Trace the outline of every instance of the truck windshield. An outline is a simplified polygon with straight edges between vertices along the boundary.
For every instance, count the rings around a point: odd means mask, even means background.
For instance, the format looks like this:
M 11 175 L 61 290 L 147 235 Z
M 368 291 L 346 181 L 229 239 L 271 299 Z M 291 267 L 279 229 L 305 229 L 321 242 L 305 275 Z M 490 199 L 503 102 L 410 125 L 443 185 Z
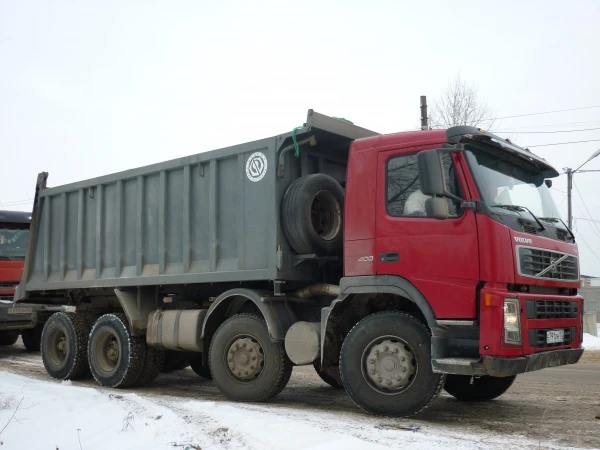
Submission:
M 0 260 L 21 260 L 25 259 L 26 248 L 29 235 L 29 229 L 21 229 L 9 227 L 4 225 L 0 225 Z
M 465 152 L 469 165 L 473 173 L 483 201 L 490 206 L 520 206 L 528 209 L 536 216 L 541 219 L 553 219 L 561 225 L 557 220 L 561 218 L 557 207 L 551 196 L 549 189 L 544 182 L 544 179 L 533 166 L 529 167 L 525 164 L 517 164 L 508 160 L 501 150 L 493 148 L 484 150 L 472 145 L 466 145 Z

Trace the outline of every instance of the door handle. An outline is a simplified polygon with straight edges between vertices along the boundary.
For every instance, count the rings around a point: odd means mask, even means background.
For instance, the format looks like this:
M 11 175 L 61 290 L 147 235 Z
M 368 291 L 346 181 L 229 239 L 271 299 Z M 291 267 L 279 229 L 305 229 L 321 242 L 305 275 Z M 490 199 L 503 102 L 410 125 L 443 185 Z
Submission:
M 399 253 L 397 252 L 393 252 L 389 253 L 381 253 L 380 256 L 380 260 L 382 263 L 389 262 L 395 262 L 399 260 Z

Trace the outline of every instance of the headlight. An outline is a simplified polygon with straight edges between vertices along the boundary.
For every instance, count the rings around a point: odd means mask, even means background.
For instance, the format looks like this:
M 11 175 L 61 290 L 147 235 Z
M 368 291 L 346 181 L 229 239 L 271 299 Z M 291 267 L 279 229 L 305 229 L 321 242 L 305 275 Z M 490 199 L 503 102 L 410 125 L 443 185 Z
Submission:
M 518 299 L 504 299 L 504 339 L 506 343 L 513 344 L 522 344 L 520 317 L 520 305 Z

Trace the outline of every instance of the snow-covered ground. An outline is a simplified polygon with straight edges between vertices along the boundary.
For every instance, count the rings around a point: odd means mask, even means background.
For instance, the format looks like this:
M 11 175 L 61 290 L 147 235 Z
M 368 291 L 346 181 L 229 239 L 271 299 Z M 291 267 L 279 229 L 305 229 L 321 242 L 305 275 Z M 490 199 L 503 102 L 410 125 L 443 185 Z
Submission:
M 598 336 L 597 337 L 587 333 L 584 333 L 583 342 L 583 346 L 585 349 L 592 350 L 600 350 L 600 322 L 598 325 L 597 323 L 598 331 Z
M 275 408 L 266 405 L 190 400 L 179 398 L 142 396 L 131 393 L 75 386 L 68 382 L 60 383 L 36 380 L 5 372 L 0 372 L 0 440 L 2 449 L 92 450 L 149 449 L 211 450 L 224 449 L 327 449 L 362 450 L 399 448 L 422 449 L 445 449 L 468 448 L 484 449 L 533 448 L 563 448 L 530 440 L 516 434 L 508 435 L 490 431 L 480 435 L 470 434 L 458 423 L 443 425 L 426 425 L 416 431 L 411 429 L 411 424 L 418 424 L 418 420 L 397 420 L 305 409 Z

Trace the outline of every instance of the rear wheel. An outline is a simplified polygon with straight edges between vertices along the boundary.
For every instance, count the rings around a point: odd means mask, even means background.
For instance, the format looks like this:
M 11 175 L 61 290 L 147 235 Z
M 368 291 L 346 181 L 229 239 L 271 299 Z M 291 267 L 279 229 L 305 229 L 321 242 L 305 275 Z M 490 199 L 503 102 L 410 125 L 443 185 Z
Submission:
M 87 355 L 90 327 L 81 315 L 76 313 L 69 313 L 59 312 L 52 315 L 46 322 L 43 328 L 40 341 L 42 360 L 48 375 L 58 379 L 76 379 L 81 378 L 89 374 L 88 360 Z
M 316 372 L 323 381 L 332 387 L 340 389 L 343 388 L 343 384 L 341 378 L 338 366 L 334 366 L 325 370 L 321 370 L 320 362 L 317 360 L 313 365 Z
M 360 321 L 348 334 L 343 344 L 340 358 L 342 381 L 347 392 L 356 404 L 367 412 L 379 415 L 402 416 L 410 416 L 423 410 L 437 398 L 444 382 L 444 375 L 433 373 L 431 365 L 430 334 L 427 328 L 415 318 L 400 312 L 385 312 L 371 315 Z
M 145 357 L 143 367 L 138 379 L 134 384 L 136 386 L 143 386 L 150 383 L 156 379 L 160 373 L 164 365 L 165 353 L 163 350 L 157 349 L 146 345 L 145 352 Z
M 245 314 L 240 314 L 231 317 L 220 326 L 213 337 L 210 348 L 209 359 L 212 376 L 220 391 L 227 397 L 235 401 L 256 402 L 266 401 L 277 395 L 285 386 L 289 380 L 293 367 L 291 362 L 285 353 L 283 342 L 272 342 L 265 322 L 257 316 Z
M 43 326 L 42 324 L 37 324 L 34 328 L 23 330 L 21 333 L 22 340 L 24 345 L 27 350 L 32 351 L 39 351 L 41 344 L 41 337 Z
M 184 354 L 178 351 L 166 351 L 165 354 L 164 363 L 162 368 L 162 372 L 165 373 L 182 370 L 186 368 L 190 365 Z
M 0 333 L 0 346 L 7 346 L 14 345 L 18 339 L 19 335 L 19 333 L 14 331 L 3 331 L 1 332 Z
M 459 400 L 479 402 L 490 401 L 502 395 L 509 389 L 516 379 L 516 375 L 507 377 L 496 377 L 486 376 L 476 377 L 457 375 L 448 375 L 444 387 L 446 392 Z
M 189 361 L 192 369 L 196 374 L 205 379 L 212 380 L 212 375 L 210 371 L 210 367 L 203 365 L 202 361 L 202 357 L 201 355 L 196 358 Z
M 146 361 L 146 346 L 144 337 L 131 336 L 128 320 L 124 314 L 105 314 L 98 319 L 91 330 L 88 347 L 89 363 L 92 374 L 98 383 L 108 387 L 128 387 L 139 381 Z

